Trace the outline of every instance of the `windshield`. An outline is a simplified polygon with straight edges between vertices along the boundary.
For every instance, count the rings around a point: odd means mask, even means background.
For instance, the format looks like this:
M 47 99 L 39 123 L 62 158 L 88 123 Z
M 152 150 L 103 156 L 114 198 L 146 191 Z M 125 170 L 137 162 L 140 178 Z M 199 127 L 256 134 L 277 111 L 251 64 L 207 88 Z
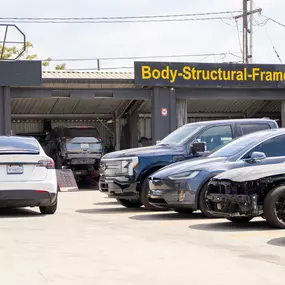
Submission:
M 255 144 L 262 140 L 265 136 L 267 136 L 268 132 L 261 131 L 259 132 L 251 133 L 251 134 L 240 137 L 225 145 L 224 145 L 217 149 L 212 152 L 209 156 L 210 157 L 229 157 L 239 153 L 240 152 L 247 149 L 248 148 L 253 144 Z
M 162 140 L 160 141 L 158 145 L 173 145 L 173 144 L 177 145 L 181 145 L 188 141 L 190 137 L 191 137 L 196 134 L 199 130 L 201 130 L 204 125 L 200 125 L 196 124 L 194 125 L 189 125 L 183 126 L 171 133 Z

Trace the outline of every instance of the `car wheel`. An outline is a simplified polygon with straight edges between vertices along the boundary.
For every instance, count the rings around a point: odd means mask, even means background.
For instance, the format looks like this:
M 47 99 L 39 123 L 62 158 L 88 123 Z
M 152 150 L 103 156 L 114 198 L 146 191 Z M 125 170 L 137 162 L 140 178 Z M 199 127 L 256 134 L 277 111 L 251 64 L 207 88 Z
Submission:
M 55 202 L 55 203 L 49 206 L 43 206 L 39 207 L 41 213 L 45 215 L 50 215 L 55 213 L 57 209 L 57 198 Z
M 126 207 L 127 208 L 139 208 L 143 205 L 142 204 L 140 200 L 134 200 L 120 199 L 116 199 L 121 205 Z
M 277 228 L 285 229 L 285 186 L 283 185 L 275 188 L 270 191 L 267 195 L 264 201 L 264 214 L 265 218 L 270 225 Z
M 174 209 L 174 211 L 180 214 L 192 214 L 193 213 L 193 209 Z
M 149 202 L 149 198 L 148 195 L 150 190 L 149 188 L 149 184 L 147 178 L 143 181 L 141 188 L 140 197 L 142 203 L 147 210 L 154 211 L 165 211 L 169 210 L 162 207 L 160 207 L 153 205 Z
M 253 219 L 253 217 L 231 217 L 226 219 L 234 223 L 247 223 Z
M 206 198 L 207 193 L 208 189 L 208 183 L 209 182 L 205 183 L 201 190 L 199 198 L 199 208 L 204 216 L 209 217 L 207 218 L 211 218 L 215 217 L 209 212 L 209 207 L 207 203 L 205 198 Z

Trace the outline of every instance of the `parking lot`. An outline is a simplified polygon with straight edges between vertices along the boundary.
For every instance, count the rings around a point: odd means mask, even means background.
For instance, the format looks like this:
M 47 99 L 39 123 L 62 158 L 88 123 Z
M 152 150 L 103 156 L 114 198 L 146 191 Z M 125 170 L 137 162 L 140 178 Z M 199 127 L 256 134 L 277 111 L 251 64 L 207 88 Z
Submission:
M 247 225 L 237 225 L 222 219 L 205 219 L 198 213 L 191 215 L 180 215 L 173 212 L 156 213 L 148 212 L 143 209 L 128 209 L 118 205 L 114 200 L 108 199 L 98 191 L 81 191 L 77 192 L 60 193 L 58 213 L 51 216 L 41 216 L 37 210 L 16 210 L 1 213 L 1 230 L 0 241 L 2 258 L 0 262 L 1 280 L 3 284 L 62 284 L 105 284 L 196 284 L 242 284 L 284 284 L 285 246 L 285 231 L 272 229 L 261 219 L 256 219 Z

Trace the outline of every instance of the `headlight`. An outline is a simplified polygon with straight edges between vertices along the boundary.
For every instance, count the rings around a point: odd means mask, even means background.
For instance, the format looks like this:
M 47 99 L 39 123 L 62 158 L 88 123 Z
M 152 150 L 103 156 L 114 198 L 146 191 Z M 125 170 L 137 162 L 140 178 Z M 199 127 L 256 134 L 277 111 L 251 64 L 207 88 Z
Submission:
M 105 173 L 103 174 L 108 176 L 114 175 L 133 175 L 133 170 L 139 163 L 139 161 L 138 157 L 126 157 L 128 158 L 110 159 L 102 159 L 101 162 L 101 170 Z
M 187 172 L 183 172 L 172 175 L 171 174 L 168 178 L 172 180 L 177 180 L 192 179 L 196 177 L 199 173 L 201 171 L 185 171 Z

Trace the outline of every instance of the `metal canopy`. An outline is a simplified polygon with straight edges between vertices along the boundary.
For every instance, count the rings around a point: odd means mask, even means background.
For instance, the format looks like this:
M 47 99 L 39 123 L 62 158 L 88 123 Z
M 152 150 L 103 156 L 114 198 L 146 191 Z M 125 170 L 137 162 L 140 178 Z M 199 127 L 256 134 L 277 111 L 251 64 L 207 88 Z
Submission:
M 94 118 L 98 117 L 105 118 L 112 118 L 114 113 L 119 106 L 123 100 L 105 99 L 82 99 L 84 100 L 76 99 L 54 98 L 37 98 L 35 99 L 13 99 L 11 103 L 11 110 L 13 119 L 18 118 L 38 118 L 36 119 L 45 118 L 57 119 L 66 118 Z

